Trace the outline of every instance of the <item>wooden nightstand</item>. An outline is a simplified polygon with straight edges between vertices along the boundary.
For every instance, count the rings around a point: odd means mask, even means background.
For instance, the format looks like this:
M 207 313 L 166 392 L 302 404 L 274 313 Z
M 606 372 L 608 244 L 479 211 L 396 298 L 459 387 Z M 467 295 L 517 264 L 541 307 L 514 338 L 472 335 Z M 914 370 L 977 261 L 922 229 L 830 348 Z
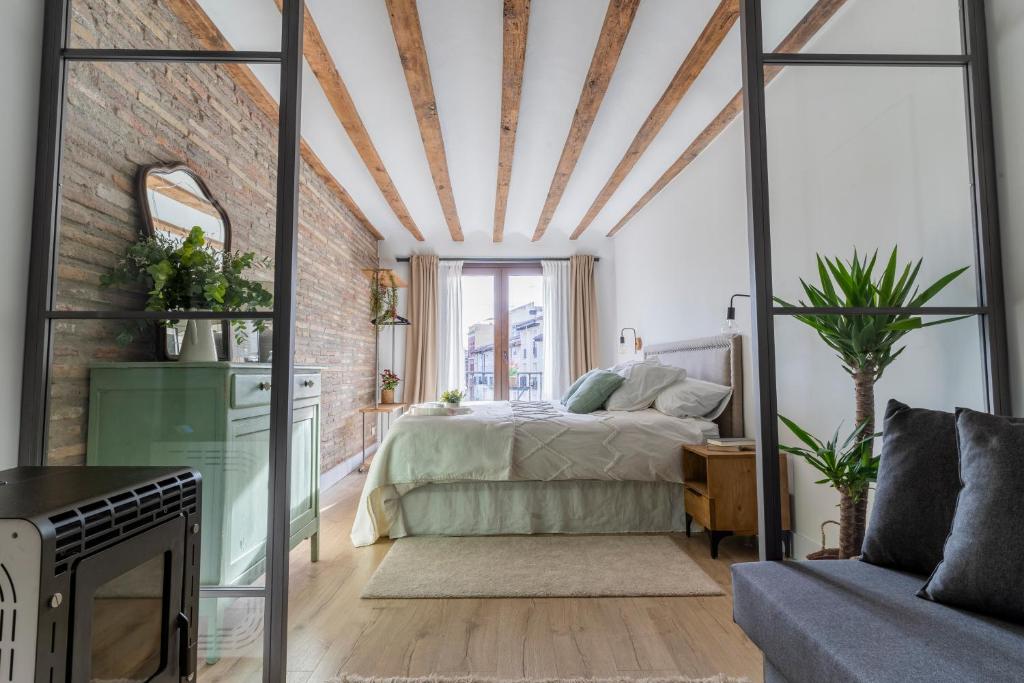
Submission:
M 706 446 L 686 445 L 683 449 L 683 491 L 686 514 L 686 532 L 689 537 L 691 524 L 695 519 L 709 534 L 711 558 L 717 558 L 720 539 L 733 535 L 757 535 L 758 521 L 755 451 L 727 451 L 710 450 Z M 787 458 L 780 454 L 783 536 L 787 557 L 792 555 L 792 538 L 789 503 Z

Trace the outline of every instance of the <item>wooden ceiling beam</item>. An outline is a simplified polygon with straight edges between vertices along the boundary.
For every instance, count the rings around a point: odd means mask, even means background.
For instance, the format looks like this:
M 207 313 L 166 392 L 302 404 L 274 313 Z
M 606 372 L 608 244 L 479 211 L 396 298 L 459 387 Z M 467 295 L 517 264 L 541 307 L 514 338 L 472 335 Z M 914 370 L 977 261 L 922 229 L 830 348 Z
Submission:
M 421 26 L 415 0 L 386 0 L 394 36 L 401 60 L 430 170 L 451 237 L 455 241 L 463 241 L 464 237 L 452 189 L 444 143 Z
M 541 239 L 548 228 L 576 165 L 604 97 L 639 6 L 639 0 L 610 0 L 596 48 L 588 71 L 571 126 L 532 240 L 537 241 Z
M 306 4 L 304 23 L 304 56 L 319 83 L 338 119 L 392 211 L 403 226 L 416 240 L 424 241 L 424 237 L 409 212 L 375 147 L 317 25 Z M 283 0 L 275 0 L 278 9 L 283 11 Z
M 233 50 L 233 48 L 196 0 L 164 0 L 169 9 L 188 27 L 204 50 Z M 300 149 L 302 158 L 337 197 L 340 202 L 375 239 L 383 240 L 384 236 L 370 221 L 351 196 L 330 172 L 303 138 Z M 223 65 L 238 86 L 252 101 L 258 109 L 272 121 L 278 121 L 279 109 L 277 102 L 247 65 L 229 63 Z
M 153 176 L 148 176 L 147 189 L 151 190 L 193 210 L 214 218 L 220 219 L 221 215 L 214 206 L 207 198 L 198 196 L 176 184 L 162 185 L 155 184 Z
M 656 137 L 706 66 L 736 22 L 739 16 L 739 0 L 721 0 L 719 4 L 677 71 L 664 93 L 648 115 L 624 155 L 584 216 L 571 235 L 571 239 L 576 240 L 587 230 Z
M 524 69 L 531 0 L 504 0 L 503 15 L 503 65 L 498 174 L 494 217 L 493 242 L 503 242 L 504 229 L 512 170 Z
M 681 155 L 612 229 L 606 234 L 612 238 L 656 196 L 708 147 L 743 110 L 743 94 L 741 89 L 729 102 Z M 779 45 L 774 52 L 789 53 L 800 52 L 807 44 L 836 13 L 845 4 L 846 0 L 818 0 Z M 783 65 L 770 65 L 765 67 L 765 86 L 771 83 L 783 69 Z

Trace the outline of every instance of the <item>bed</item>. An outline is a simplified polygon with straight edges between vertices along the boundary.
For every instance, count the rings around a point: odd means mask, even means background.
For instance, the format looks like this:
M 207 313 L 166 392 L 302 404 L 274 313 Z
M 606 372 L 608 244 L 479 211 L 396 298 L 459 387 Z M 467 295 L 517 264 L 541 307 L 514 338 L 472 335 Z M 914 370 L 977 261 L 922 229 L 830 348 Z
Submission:
M 743 432 L 740 336 L 724 335 L 647 347 L 646 356 L 687 370 L 687 376 L 732 386 L 732 398 L 716 421 L 666 416 L 653 409 L 630 412 L 601 410 L 585 416 L 569 413 L 557 402 L 493 402 L 468 404 L 471 414 L 449 417 L 420 417 L 408 414 L 395 422 L 370 466 L 351 535 L 354 546 L 370 545 L 382 537 L 433 535 L 453 536 L 546 533 L 607 533 L 683 531 L 686 523 L 679 487 L 682 482 L 680 446 L 714 436 L 736 436 Z

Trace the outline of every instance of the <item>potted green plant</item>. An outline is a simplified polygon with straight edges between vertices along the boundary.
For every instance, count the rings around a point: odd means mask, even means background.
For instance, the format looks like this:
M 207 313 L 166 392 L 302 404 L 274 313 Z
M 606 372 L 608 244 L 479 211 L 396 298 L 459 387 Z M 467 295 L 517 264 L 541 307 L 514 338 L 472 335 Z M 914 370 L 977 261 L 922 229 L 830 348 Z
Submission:
M 101 287 L 140 285 L 147 289 L 146 311 L 186 311 L 253 312 L 271 307 L 273 295 L 259 282 L 248 279 L 245 275 L 250 269 L 270 266 L 270 259 L 257 259 L 254 253 L 225 252 L 207 244 L 203 230 L 196 225 L 183 241 L 159 233 L 132 244 L 111 271 L 101 277 Z M 186 361 L 217 361 L 211 320 L 188 320 L 179 360 Z M 231 325 L 238 344 L 247 340 L 248 330 L 245 320 L 232 320 Z M 134 336 L 132 329 L 124 329 L 117 340 L 123 344 L 130 343 Z M 256 331 L 265 331 L 265 320 L 257 320 L 252 323 Z M 177 321 L 161 321 L 163 325 L 172 325 Z
M 811 327 L 826 344 L 837 353 L 844 369 L 853 379 L 855 394 L 855 423 L 861 427 L 863 434 L 870 435 L 875 433 L 875 410 L 874 387 L 885 371 L 906 348 L 897 344 L 911 331 L 959 320 L 966 316 L 950 317 L 925 323 L 920 316 L 888 313 L 873 314 L 796 314 L 795 319 Z M 969 268 L 965 267 L 950 272 L 922 290 L 916 282 L 924 259 L 899 267 L 898 250 L 894 247 L 882 271 L 876 275 L 877 251 L 870 257 L 860 257 L 855 249 L 852 260 L 817 256 L 819 284 L 813 285 L 801 279 L 802 288 L 807 298 L 795 304 L 776 298 L 778 305 L 789 308 L 808 307 L 887 309 L 923 306 Z M 839 549 L 845 558 L 859 554 L 866 522 L 866 501 L 858 500 L 848 533 L 840 533 L 847 542 Z M 864 445 L 870 452 L 871 440 Z
M 827 484 L 840 493 L 840 536 L 838 554 L 843 559 L 859 554 L 861 545 L 853 545 L 855 538 L 863 539 L 866 507 L 870 486 L 877 478 L 879 457 L 872 453 L 871 443 L 876 434 L 866 432 L 864 423 L 856 428 L 840 443 L 840 426 L 829 441 L 824 442 L 812 435 L 788 418 L 781 415 L 778 417 L 805 446 L 779 446 L 782 451 L 802 459 L 824 476 L 814 483 Z
M 450 409 L 455 409 L 459 408 L 461 403 L 464 398 L 464 394 L 461 390 L 455 389 L 451 389 L 442 393 L 440 399 L 445 406 Z
M 381 379 L 381 404 L 391 404 L 395 403 L 395 391 L 401 380 L 398 375 L 389 369 L 385 369 L 380 375 Z

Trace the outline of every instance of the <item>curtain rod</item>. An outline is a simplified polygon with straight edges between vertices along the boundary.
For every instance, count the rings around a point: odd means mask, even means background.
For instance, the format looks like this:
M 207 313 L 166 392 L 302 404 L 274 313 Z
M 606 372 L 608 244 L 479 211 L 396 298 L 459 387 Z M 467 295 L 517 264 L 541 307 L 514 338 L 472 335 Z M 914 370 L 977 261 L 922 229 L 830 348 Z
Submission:
M 542 261 L 570 261 L 569 257 L 533 258 L 511 258 L 489 257 L 482 258 L 460 257 L 440 257 L 439 261 L 455 261 L 460 260 L 475 263 L 479 263 L 483 262 L 490 263 L 520 263 L 525 262 L 530 263 L 534 263 Z M 410 257 L 399 257 L 395 260 L 400 263 L 406 263 L 410 261 Z M 601 257 L 595 257 L 594 261 L 599 262 Z

